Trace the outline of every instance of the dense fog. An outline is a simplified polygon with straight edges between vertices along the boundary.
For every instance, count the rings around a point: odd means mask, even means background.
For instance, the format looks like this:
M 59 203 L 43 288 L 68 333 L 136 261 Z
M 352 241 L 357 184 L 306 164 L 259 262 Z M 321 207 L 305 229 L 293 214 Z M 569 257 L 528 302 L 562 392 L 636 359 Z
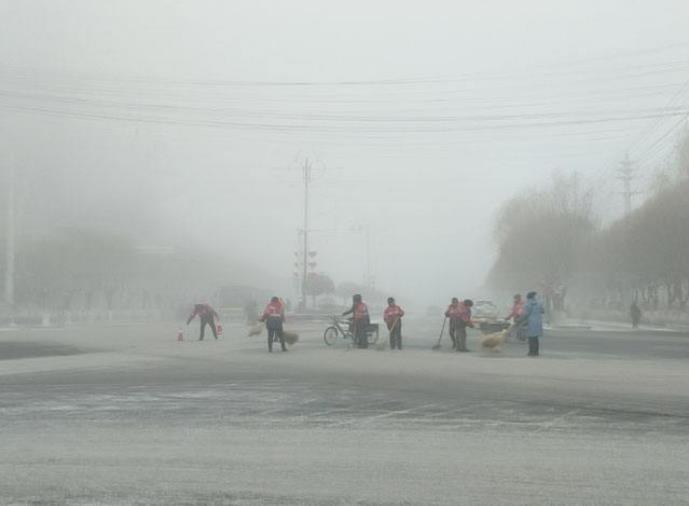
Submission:
M 85 244 L 64 255 L 90 263 L 88 241 L 117 243 L 147 258 L 122 260 L 116 279 L 101 280 L 94 272 L 109 265 L 105 260 L 72 283 L 82 290 L 127 289 L 171 299 L 212 298 L 220 286 L 242 284 L 299 299 L 303 265 L 304 165 L 310 166 L 309 209 L 309 272 L 329 277 L 334 287 L 348 282 L 423 305 L 444 303 L 448 296 L 485 296 L 557 283 L 571 285 L 582 269 L 522 271 L 517 281 L 500 257 L 495 231 L 507 201 L 547 193 L 554 179 L 578 178 L 580 190 L 591 194 L 587 219 L 603 228 L 626 215 L 619 165 L 630 156 L 632 209 L 655 196 L 657 175 L 675 162 L 687 115 L 686 6 L 685 2 L 632 3 L 620 1 L 557 4 L 546 2 L 468 4 L 387 2 L 326 5 L 321 2 L 119 2 L 115 3 L 30 1 L 0 3 L 0 93 L 3 190 L 7 190 L 10 170 L 15 173 L 16 304 L 36 305 L 38 293 L 70 290 L 70 280 L 47 280 L 48 272 L 72 270 L 55 252 L 78 236 Z M 143 280 L 146 262 L 173 263 L 179 280 Z M 67 303 L 53 292 L 42 296 L 55 309 Z M 2 192 L 3 231 L 7 226 L 7 191 Z M 538 250 L 550 237 L 535 238 Z
M 687 505 L 689 459 L 689 0 L 423 0 L 0 0 L 0 505 L 63 506 L 406 506 Z

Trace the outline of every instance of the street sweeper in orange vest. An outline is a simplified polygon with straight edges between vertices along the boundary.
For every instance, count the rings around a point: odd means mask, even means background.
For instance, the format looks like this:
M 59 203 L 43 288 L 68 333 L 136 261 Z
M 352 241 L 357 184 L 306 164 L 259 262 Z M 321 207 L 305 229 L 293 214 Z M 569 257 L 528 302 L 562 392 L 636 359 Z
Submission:
M 450 333 L 453 343 L 453 349 L 460 352 L 465 352 L 469 351 L 466 345 L 466 337 L 467 339 L 466 327 L 474 327 L 471 317 L 471 308 L 473 305 L 473 301 L 469 299 L 465 299 L 462 303 L 456 298 L 452 298 L 451 303 L 445 313 L 445 315 L 450 321 Z
M 384 311 L 384 320 L 389 331 L 390 337 L 390 349 L 396 349 L 402 350 L 402 343 L 401 330 L 402 322 L 401 320 L 405 313 L 403 309 L 395 303 L 395 299 L 392 297 L 387 298 L 388 305 Z
M 272 352 L 273 343 L 275 338 L 279 339 L 282 351 L 286 352 L 287 350 L 283 333 L 283 324 L 285 320 L 285 314 L 284 305 L 280 299 L 276 296 L 273 296 L 268 304 L 265 308 L 262 316 L 261 321 L 265 322 L 268 333 L 268 346 L 269 352 Z
M 187 326 L 197 315 L 200 320 L 200 334 L 199 339 L 200 341 L 204 339 L 205 330 L 206 324 L 210 327 L 215 339 L 218 340 L 218 334 L 216 326 L 216 323 L 219 319 L 218 313 L 207 303 L 199 303 L 194 305 L 194 309 L 187 321 Z
M 517 338 L 522 341 L 526 340 L 526 325 L 523 323 L 518 323 L 519 319 L 524 313 L 524 308 L 525 304 L 522 298 L 521 294 L 515 294 L 513 298 L 513 305 L 509 314 L 505 319 L 509 321 L 510 319 L 514 322 L 511 328 L 510 327 L 509 335 Z
M 366 332 L 367 329 L 370 324 L 370 318 L 367 305 L 364 303 L 360 294 L 355 294 L 353 297 L 353 303 L 350 309 L 342 313 L 343 317 L 349 314 L 352 314 L 352 332 L 355 338 L 355 341 L 358 348 L 368 348 L 368 342 Z

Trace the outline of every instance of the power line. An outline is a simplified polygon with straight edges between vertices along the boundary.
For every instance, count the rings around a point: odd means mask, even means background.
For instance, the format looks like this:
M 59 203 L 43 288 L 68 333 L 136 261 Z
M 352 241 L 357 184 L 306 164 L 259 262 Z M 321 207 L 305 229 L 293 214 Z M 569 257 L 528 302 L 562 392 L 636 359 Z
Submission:
M 465 126 L 419 127 L 371 128 L 370 123 L 424 123 L 418 118 L 410 118 L 394 120 L 387 118 L 352 118 L 351 123 L 361 123 L 370 124 L 365 128 L 355 125 L 356 131 L 367 134 L 379 132 L 396 133 L 445 133 L 489 130 L 501 130 L 601 124 L 624 121 L 634 121 L 664 117 L 687 117 L 689 112 L 689 108 L 662 113 L 655 113 L 651 111 L 640 111 L 636 114 L 615 113 L 611 111 L 609 116 L 569 119 L 562 115 L 553 115 L 549 121 L 547 115 L 492 115 L 446 118 L 426 118 L 426 123 L 469 123 Z M 293 123 L 255 120 L 251 121 L 232 120 L 221 117 L 213 119 L 179 119 L 167 116 L 143 116 L 140 111 L 136 114 L 129 114 L 118 112 L 92 112 L 26 105 L 0 104 L 6 110 L 44 113 L 64 117 L 111 120 L 148 123 L 264 130 L 275 132 L 288 133 L 309 131 L 339 133 L 346 129 L 318 124 L 306 124 L 310 121 L 302 118 L 302 123 Z M 324 121 L 339 122 L 341 118 L 311 120 L 311 122 Z
M 80 82 L 101 80 L 143 84 L 154 82 L 178 86 L 198 86 L 271 87 L 284 87 L 288 88 L 345 86 L 349 87 L 372 86 L 405 86 L 421 84 L 443 84 L 482 80 L 501 80 L 519 75 L 533 76 L 541 71 L 540 75 L 574 74 L 580 76 L 582 72 L 581 65 L 599 64 L 606 70 L 614 69 L 611 63 L 631 58 L 637 59 L 642 55 L 652 55 L 674 48 L 684 48 L 688 44 L 678 43 L 663 46 L 587 58 L 573 59 L 566 62 L 545 63 L 521 67 L 510 73 L 502 72 L 468 72 L 453 76 L 417 76 L 377 79 L 348 79 L 325 81 L 301 80 L 276 80 L 272 81 L 260 80 L 228 80 L 224 79 L 184 80 L 139 75 L 127 77 L 114 74 L 99 78 L 92 75 L 73 71 L 67 76 Z M 626 64 L 623 68 L 636 72 L 640 70 L 657 71 L 667 67 L 689 64 L 687 60 L 683 59 L 660 62 L 655 57 L 651 63 L 630 65 Z M 27 76 L 34 79 L 36 69 L 25 66 L 2 64 L 0 70 L 15 76 Z M 600 77 L 600 68 L 595 66 L 590 70 Z M 59 69 L 58 75 L 65 76 L 64 69 Z M 51 69 L 42 69 L 44 73 Z M 619 75 L 619 70 L 613 73 Z

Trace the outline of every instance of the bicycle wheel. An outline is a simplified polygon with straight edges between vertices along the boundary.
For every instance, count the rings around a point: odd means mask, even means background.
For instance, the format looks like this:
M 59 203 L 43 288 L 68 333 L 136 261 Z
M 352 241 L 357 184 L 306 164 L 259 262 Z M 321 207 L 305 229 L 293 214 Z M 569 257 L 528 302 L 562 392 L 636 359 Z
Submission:
M 324 342 L 329 346 L 335 344 L 336 340 L 339 336 L 339 332 L 337 328 L 333 326 L 326 328 L 324 335 Z

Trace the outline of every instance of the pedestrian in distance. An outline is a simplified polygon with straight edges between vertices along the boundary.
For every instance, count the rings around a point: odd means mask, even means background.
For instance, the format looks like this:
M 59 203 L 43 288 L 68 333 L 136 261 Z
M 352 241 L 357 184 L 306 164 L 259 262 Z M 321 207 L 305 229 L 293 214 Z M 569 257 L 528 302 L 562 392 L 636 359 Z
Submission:
M 395 299 L 390 296 L 387 300 L 388 305 L 384 311 L 384 320 L 389 331 L 390 346 L 391 350 L 397 349 L 402 350 L 402 339 L 401 332 L 402 322 L 401 320 L 405 313 L 403 309 L 395 303 Z
M 453 342 L 453 350 L 460 352 L 466 352 L 470 351 L 467 347 L 466 343 L 467 335 L 467 327 L 474 327 L 471 317 L 471 309 L 473 306 L 473 301 L 469 299 L 465 299 L 462 303 L 457 298 L 453 298 L 450 305 L 444 315 L 450 319 L 450 335 Z
M 539 355 L 539 340 L 543 335 L 543 315 L 545 311 L 543 306 L 536 298 L 537 293 L 534 291 L 527 293 L 527 301 L 524 308 L 524 313 L 517 320 L 519 323 L 526 324 L 529 348 L 528 356 L 534 357 Z
M 367 330 L 370 324 L 370 318 L 367 305 L 364 303 L 360 294 L 355 294 L 353 297 L 352 307 L 348 310 L 342 313 L 342 316 L 352 314 L 352 332 L 354 336 L 356 346 L 363 349 L 368 348 Z
M 280 299 L 276 296 L 273 296 L 268 304 L 265 308 L 261 318 L 261 321 L 265 322 L 268 335 L 268 346 L 269 352 L 272 352 L 273 343 L 276 339 L 280 341 L 282 351 L 287 352 L 283 331 L 283 326 L 285 319 L 284 305 Z
M 210 328 L 216 341 L 218 338 L 216 323 L 219 319 L 218 313 L 207 303 L 199 303 L 194 305 L 194 309 L 193 311 L 187 320 L 187 326 L 197 315 L 200 320 L 200 335 L 198 340 L 200 341 L 204 340 L 205 328 L 207 324 Z
M 633 328 L 636 329 L 638 328 L 642 315 L 641 309 L 639 307 L 635 299 L 630 306 L 630 314 Z

